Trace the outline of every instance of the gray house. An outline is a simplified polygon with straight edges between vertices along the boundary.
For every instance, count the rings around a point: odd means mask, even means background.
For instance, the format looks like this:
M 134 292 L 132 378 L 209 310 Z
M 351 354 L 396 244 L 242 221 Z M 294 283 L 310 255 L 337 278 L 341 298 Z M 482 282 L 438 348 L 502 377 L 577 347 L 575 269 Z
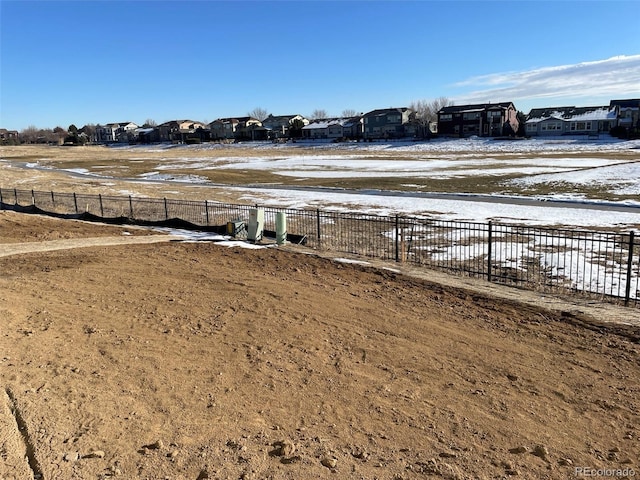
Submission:
M 343 138 L 355 139 L 362 137 L 362 117 L 316 119 L 312 121 L 307 125 L 302 128 L 303 139 L 326 139 L 333 140 Z
M 262 125 L 268 132 L 269 138 L 286 138 L 291 136 L 291 131 L 296 125 L 300 125 L 300 129 L 309 124 L 309 120 L 299 114 L 278 116 L 270 115 L 262 121 Z
M 373 110 L 363 115 L 364 129 L 364 138 L 369 139 L 378 139 L 403 138 L 412 135 L 413 129 L 408 128 L 415 115 L 414 111 L 405 107 L 400 108 L 393 108 Z
M 615 107 L 609 106 L 577 107 L 570 106 L 568 107 L 557 107 L 532 109 L 527 116 L 525 131 L 527 136 L 587 135 L 597 135 L 601 133 L 608 133 L 617 123 L 617 112 Z

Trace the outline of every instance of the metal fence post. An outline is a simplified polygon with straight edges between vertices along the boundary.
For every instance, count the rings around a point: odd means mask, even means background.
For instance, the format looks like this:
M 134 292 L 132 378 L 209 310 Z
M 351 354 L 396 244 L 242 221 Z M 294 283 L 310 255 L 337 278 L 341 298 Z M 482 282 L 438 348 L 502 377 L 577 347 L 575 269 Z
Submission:
M 77 197 L 75 192 L 74 191 L 73 196 L 75 209 L 75 213 L 78 214 L 78 210 Z
M 3 209 L 3 205 L 4 203 L 2 195 L 2 190 L 0 187 L 0 209 Z
M 397 214 L 395 217 L 395 261 L 399 263 L 399 218 Z
M 165 216 L 165 220 L 168 220 L 168 213 L 167 200 L 165 196 L 164 201 Z
M 318 208 L 316 212 L 317 226 L 317 231 L 318 247 L 320 247 L 321 243 L 321 228 L 320 215 L 320 211 Z
M 99 194 L 98 197 L 99 197 L 99 201 L 100 207 L 101 217 L 104 218 L 103 204 L 101 194 Z
M 634 231 L 632 230 L 629 234 L 629 249 L 627 267 L 627 274 L 625 292 L 625 298 L 624 305 L 628 306 L 630 298 L 631 281 L 632 271 L 633 256 L 634 242 Z
M 51 198 L 53 207 L 55 208 L 55 204 L 54 193 L 55 192 L 51 191 Z
M 206 223 L 208 227 L 210 222 L 209 219 L 209 215 L 208 202 L 209 201 L 205 200 L 205 205 L 206 219 Z
M 487 280 L 492 282 L 492 223 L 490 220 L 488 223 L 488 238 L 487 271 Z
M 32 202 L 32 206 L 35 206 L 36 205 L 35 198 L 34 190 L 31 190 L 31 196 Z
M 130 194 L 129 196 L 129 200 L 130 212 L 130 216 L 129 218 L 133 220 L 134 216 L 133 211 L 132 198 Z

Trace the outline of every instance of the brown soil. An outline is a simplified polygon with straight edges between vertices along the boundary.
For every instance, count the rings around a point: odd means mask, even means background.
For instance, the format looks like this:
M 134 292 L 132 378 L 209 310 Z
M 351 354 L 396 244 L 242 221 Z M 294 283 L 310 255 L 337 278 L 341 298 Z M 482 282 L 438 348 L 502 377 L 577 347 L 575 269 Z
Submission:
M 560 479 L 581 477 L 576 467 L 639 473 L 640 328 L 603 322 L 559 308 L 548 309 L 403 275 L 389 269 L 336 262 L 295 248 L 239 249 L 208 243 L 168 242 L 150 244 L 99 245 L 98 239 L 131 238 L 120 228 L 0 212 L 0 264 L 0 478 L 89 479 L 112 477 L 150 479 L 256 478 L 291 479 L 321 478 L 406 479 L 412 478 L 491 479 L 512 476 L 529 479 Z M 70 248 L 8 255 L 8 248 L 27 240 L 34 249 L 40 240 L 67 241 Z M 77 249 L 79 237 L 88 240 Z

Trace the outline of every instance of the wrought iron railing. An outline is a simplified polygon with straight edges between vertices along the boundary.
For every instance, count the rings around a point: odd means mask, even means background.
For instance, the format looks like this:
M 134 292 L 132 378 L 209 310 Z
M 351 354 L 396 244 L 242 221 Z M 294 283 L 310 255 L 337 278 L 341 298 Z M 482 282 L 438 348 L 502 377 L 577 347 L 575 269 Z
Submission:
M 383 216 L 315 210 L 262 207 L 265 213 L 265 232 L 276 232 L 276 213 L 286 213 L 289 236 L 312 248 L 351 254 L 388 261 L 402 262 L 484 278 L 490 281 L 528 289 L 595 296 L 603 300 L 637 306 L 640 302 L 640 247 L 633 232 L 592 231 L 534 227 L 510 224 L 461 222 L 399 216 Z M 45 213 L 58 216 L 137 224 L 177 224 L 187 228 L 214 230 L 224 232 L 228 223 L 237 220 L 246 222 L 253 206 L 204 201 L 48 192 L 0 188 L 0 208 Z

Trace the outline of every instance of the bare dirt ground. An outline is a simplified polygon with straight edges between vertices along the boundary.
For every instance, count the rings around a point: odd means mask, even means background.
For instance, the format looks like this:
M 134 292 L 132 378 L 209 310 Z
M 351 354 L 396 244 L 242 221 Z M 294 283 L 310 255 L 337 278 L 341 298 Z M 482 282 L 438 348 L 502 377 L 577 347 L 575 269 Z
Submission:
M 384 268 L 336 262 L 293 247 L 252 250 L 223 247 L 214 243 L 133 243 L 167 238 L 140 230 L 0 212 L 0 478 L 62 479 L 128 478 L 137 479 L 286 479 L 321 478 L 404 479 L 416 478 L 481 479 L 509 478 L 544 479 L 578 478 L 596 473 L 623 478 L 639 474 L 640 328 L 606 321 L 586 305 L 544 308 L 522 292 L 523 301 L 486 293 L 466 283 L 436 282 L 440 277 L 416 278 Z

